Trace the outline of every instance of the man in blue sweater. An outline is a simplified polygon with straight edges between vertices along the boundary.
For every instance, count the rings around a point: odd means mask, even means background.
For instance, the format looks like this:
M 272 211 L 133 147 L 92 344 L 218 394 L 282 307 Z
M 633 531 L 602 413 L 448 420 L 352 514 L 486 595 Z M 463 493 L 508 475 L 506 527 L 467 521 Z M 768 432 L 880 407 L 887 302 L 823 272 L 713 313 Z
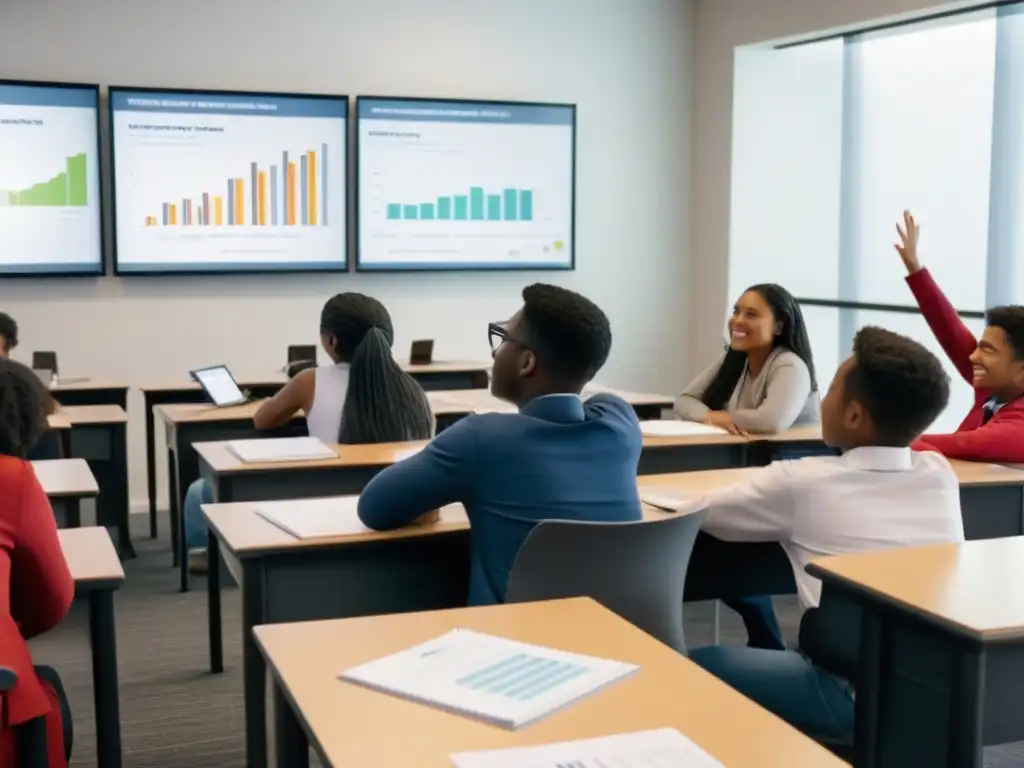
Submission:
M 423 514 L 455 501 L 465 505 L 471 525 L 472 546 L 469 605 L 502 603 L 511 566 L 522 543 L 536 524 L 550 519 L 607 522 L 636 521 L 642 517 L 636 478 L 643 437 L 631 406 L 612 394 L 598 394 L 583 402 L 580 393 L 608 359 L 612 338 L 608 318 L 595 304 L 578 294 L 556 286 L 535 284 L 523 289 L 524 305 L 509 322 L 488 326 L 494 360 L 491 393 L 517 406 L 519 412 L 470 415 L 441 433 L 420 453 L 380 472 L 365 488 L 359 500 L 359 515 L 365 526 L 381 531 L 405 526 Z

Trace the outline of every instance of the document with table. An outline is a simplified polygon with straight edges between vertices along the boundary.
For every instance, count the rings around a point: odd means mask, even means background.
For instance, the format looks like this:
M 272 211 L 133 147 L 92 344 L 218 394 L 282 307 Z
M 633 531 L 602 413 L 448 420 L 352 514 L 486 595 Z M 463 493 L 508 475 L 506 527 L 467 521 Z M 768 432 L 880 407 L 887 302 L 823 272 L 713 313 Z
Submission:
M 459 768 L 725 768 L 722 764 L 677 730 L 669 728 L 652 730 L 538 746 L 455 754 L 451 756 L 452 763 Z
M 337 454 L 332 448 L 317 438 L 309 437 L 298 437 L 294 438 L 279 438 L 236 440 L 228 442 L 228 449 L 241 461 L 246 464 L 291 461 L 303 461 L 336 458 Z
M 462 629 L 457 629 L 435 639 L 400 652 L 342 672 L 340 679 L 512 729 L 531 723 L 639 670 L 636 665 L 556 650 Z
M 259 516 L 297 538 L 303 540 L 322 538 L 330 538 L 368 533 L 372 530 L 362 524 L 357 513 L 359 496 L 345 496 L 266 502 L 261 502 L 255 511 Z

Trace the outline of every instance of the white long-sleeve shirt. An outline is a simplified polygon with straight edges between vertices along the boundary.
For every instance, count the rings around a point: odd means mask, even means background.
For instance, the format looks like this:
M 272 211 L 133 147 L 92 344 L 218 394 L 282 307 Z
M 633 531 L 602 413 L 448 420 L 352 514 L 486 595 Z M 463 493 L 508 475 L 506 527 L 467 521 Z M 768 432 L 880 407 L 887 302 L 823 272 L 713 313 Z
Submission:
M 702 529 L 721 540 L 750 542 L 778 541 L 790 560 L 802 608 L 816 606 L 820 600 L 821 582 L 804 572 L 806 564 L 817 557 L 887 548 L 964 541 L 958 478 L 945 458 L 933 452 L 913 452 L 908 448 L 864 447 L 833 456 L 774 462 L 743 483 L 709 494 L 709 512 Z

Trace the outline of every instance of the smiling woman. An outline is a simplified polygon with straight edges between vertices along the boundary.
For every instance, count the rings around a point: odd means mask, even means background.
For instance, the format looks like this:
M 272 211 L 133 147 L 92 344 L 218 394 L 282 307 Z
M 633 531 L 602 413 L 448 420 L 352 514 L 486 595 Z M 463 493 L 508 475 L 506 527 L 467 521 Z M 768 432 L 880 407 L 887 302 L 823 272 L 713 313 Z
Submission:
M 695 379 L 677 399 L 675 410 L 680 419 L 702 422 L 723 428 L 734 433 L 777 433 L 797 424 L 817 423 L 819 416 L 818 389 L 809 339 L 800 307 L 787 290 L 775 284 L 758 284 L 747 289 L 736 302 L 728 326 L 730 340 L 728 348 L 718 360 Z

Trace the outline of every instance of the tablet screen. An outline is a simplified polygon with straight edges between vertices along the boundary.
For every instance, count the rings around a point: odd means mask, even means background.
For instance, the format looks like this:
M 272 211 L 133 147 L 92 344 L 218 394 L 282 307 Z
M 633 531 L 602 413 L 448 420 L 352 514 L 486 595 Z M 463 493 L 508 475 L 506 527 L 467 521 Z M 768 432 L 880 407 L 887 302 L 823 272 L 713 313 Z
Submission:
M 217 366 L 204 369 L 193 371 L 193 376 L 200 384 L 215 405 L 224 406 L 239 404 L 245 401 L 245 397 L 239 388 L 226 366 Z

